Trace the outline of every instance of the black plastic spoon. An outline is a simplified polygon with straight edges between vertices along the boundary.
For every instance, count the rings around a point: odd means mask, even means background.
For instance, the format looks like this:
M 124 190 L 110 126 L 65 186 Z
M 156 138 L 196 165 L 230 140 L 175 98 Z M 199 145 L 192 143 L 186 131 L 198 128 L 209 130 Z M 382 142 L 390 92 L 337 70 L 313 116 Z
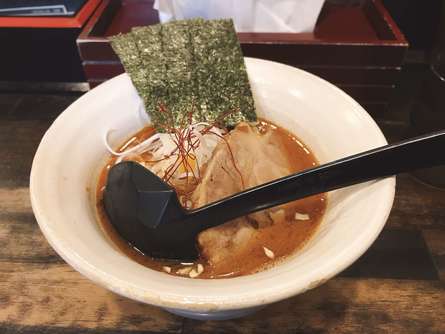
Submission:
M 218 225 L 235 218 L 312 195 L 403 172 L 445 164 L 445 130 L 360 153 L 258 186 L 194 210 L 186 210 L 180 205 L 175 190 L 144 167 L 134 162 L 123 162 L 115 165 L 110 170 L 104 196 L 105 209 L 112 224 L 121 236 L 132 245 L 144 253 L 153 257 L 186 260 L 194 260 L 198 255 L 196 240 L 197 234 L 206 229 Z

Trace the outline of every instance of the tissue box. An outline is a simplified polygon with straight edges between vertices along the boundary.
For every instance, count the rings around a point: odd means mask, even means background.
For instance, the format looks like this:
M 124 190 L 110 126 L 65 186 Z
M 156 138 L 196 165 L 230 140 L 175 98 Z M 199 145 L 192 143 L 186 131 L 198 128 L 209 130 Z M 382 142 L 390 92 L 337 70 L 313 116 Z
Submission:
M 313 32 L 318 17 L 325 0 L 252 0 L 179 0 L 155 0 L 154 4 L 154 8 L 158 10 L 160 22 L 164 23 L 174 20 L 190 19 L 200 17 L 206 19 L 211 19 L 232 18 L 237 32 L 290 32 L 294 33 Z
M 277 61 L 301 68 L 317 75 L 338 86 L 353 97 L 375 116 L 379 116 L 386 108 L 397 81 L 404 55 L 408 45 L 404 37 L 382 4 L 380 0 L 369 0 L 360 5 L 348 6 L 325 4 L 313 33 L 237 33 L 245 56 L 255 57 Z M 81 33 L 77 41 L 86 76 L 91 88 L 125 71 L 110 46 L 107 37 L 122 32 L 128 32 L 132 27 L 158 23 L 158 14 L 153 8 L 153 0 L 103 0 Z

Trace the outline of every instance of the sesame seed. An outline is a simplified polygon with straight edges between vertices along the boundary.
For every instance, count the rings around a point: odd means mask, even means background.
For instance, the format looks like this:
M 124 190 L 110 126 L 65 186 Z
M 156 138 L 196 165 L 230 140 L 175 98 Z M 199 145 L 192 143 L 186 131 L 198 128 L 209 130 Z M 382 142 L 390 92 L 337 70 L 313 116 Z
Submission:
M 310 218 L 311 217 L 307 214 L 304 214 L 296 212 L 294 217 L 296 221 L 297 220 L 309 220 Z
M 165 272 L 170 273 L 171 273 L 171 267 L 167 266 L 163 266 L 162 268 Z
M 265 255 L 271 259 L 274 259 L 275 256 L 273 251 L 269 249 L 268 248 L 263 246 L 263 248 Z

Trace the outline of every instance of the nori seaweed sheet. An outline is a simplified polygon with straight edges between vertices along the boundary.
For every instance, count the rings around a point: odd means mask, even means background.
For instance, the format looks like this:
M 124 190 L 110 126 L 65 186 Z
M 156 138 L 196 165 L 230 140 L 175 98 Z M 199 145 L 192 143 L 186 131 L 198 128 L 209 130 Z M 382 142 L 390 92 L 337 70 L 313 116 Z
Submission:
M 112 47 L 117 54 L 143 100 L 147 111 L 157 129 L 163 131 L 166 124 L 179 127 L 192 112 L 192 120 L 212 122 L 222 114 L 229 112 L 223 123 L 228 126 L 233 126 L 242 121 L 251 121 L 256 120 L 255 107 L 241 50 L 234 28 L 232 20 L 213 20 L 193 19 L 142 27 L 133 28 L 130 33 L 118 35 L 110 38 Z M 169 113 L 161 113 L 159 107 L 162 103 Z

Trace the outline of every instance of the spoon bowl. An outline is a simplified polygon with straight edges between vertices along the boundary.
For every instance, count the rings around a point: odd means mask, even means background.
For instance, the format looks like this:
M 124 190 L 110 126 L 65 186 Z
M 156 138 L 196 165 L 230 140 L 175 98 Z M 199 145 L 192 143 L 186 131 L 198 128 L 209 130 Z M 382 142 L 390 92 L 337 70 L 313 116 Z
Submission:
M 183 222 L 186 216 L 186 211 L 180 204 L 174 189 L 141 165 L 130 161 L 126 161 L 115 165 L 110 169 L 104 194 L 104 206 L 112 224 L 118 233 L 138 250 L 153 257 L 192 260 L 198 258 L 198 251 L 196 245 L 196 238 L 197 234 L 196 225 L 188 225 Z

